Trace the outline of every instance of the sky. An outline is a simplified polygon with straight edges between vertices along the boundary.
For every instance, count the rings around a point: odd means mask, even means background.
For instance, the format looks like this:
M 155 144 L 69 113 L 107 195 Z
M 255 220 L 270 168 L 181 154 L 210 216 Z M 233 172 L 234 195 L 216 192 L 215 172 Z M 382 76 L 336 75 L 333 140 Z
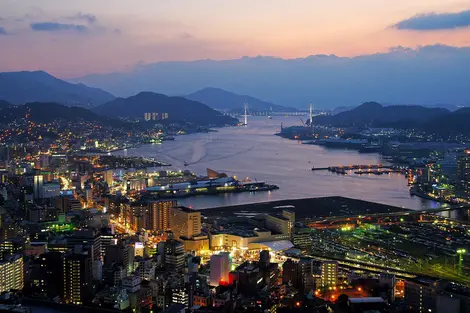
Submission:
M 219 60 L 261 55 L 288 58 L 297 58 L 315 54 L 334 54 L 340 56 L 355 56 L 388 51 L 392 46 L 414 47 L 439 43 L 452 46 L 470 46 L 470 2 L 459 0 L 339 0 L 217 0 L 0 0 L 0 71 L 35 70 L 45 70 L 61 78 L 73 78 L 92 73 L 103 73 L 129 70 L 138 64 L 162 61 L 186 61 L 202 59 L 214 59 Z

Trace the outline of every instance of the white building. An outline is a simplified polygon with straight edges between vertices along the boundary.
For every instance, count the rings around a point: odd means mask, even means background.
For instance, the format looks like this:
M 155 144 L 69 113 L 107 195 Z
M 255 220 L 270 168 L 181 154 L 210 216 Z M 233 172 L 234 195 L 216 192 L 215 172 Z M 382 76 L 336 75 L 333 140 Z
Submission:
M 227 252 L 222 252 L 219 254 L 215 254 L 211 256 L 210 261 L 210 286 L 218 286 L 222 283 L 229 281 L 229 275 L 231 264 L 231 255 Z

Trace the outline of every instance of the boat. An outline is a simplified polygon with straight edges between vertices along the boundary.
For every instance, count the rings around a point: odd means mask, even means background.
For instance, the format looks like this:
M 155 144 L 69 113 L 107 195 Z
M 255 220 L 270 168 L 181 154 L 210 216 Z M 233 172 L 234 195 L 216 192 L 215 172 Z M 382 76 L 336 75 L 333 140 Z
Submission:
M 184 162 L 184 165 L 185 167 L 189 165 L 187 162 Z
M 268 116 L 268 119 L 272 119 L 272 116 Z

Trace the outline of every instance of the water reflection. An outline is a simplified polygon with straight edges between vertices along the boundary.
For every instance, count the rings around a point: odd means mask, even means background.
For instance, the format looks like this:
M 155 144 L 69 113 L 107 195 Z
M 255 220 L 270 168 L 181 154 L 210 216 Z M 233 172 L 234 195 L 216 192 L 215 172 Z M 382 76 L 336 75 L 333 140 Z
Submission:
M 142 155 L 151 156 L 172 164 L 175 169 L 185 168 L 184 163 L 188 163 L 187 169 L 202 175 L 209 168 L 242 178 L 250 177 L 251 179 L 279 185 L 280 189 L 270 192 L 228 194 L 217 196 L 201 196 L 180 200 L 181 205 L 203 208 L 286 199 L 339 195 L 414 209 L 433 207 L 440 207 L 439 203 L 410 196 L 405 177 L 399 174 L 381 175 L 356 175 L 351 172 L 347 175 L 339 175 L 323 171 L 311 171 L 312 166 L 319 167 L 353 164 L 375 164 L 383 162 L 378 154 L 363 154 L 350 150 L 332 150 L 317 146 L 300 144 L 301 142 L 288 140 L 272 135 L 280 130 L 281 122 L 284 126 L 300 124 L 299 118 L 287 117 L 275 117 L 271 120 L 261 117 L 251 117 L 248 127 L 240 127 L 224 128 L 215 133 L 195 134 L 177 137 L 175 141 L 169 141 L 159 145 L 149 145 L 115 153 L 122 155 Z

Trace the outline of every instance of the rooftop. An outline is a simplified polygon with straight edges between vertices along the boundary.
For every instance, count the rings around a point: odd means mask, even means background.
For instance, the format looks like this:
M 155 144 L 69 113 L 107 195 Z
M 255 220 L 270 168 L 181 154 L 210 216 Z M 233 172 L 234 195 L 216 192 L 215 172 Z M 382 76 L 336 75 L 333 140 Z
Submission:
M 259 243 L 266 246 L 272 250 L 277 252 L 287 250 L 295 246 L 288 240 L 277 240 L 279 241 L 275 241 L 261 242 Z
M 180 211 L 188 213 L 192 213 L 199 212 L 199 211 L 186 207 L 182 206 L 177 206 L 175 207 L 170 208 L 172 209 L 176 209 Z

